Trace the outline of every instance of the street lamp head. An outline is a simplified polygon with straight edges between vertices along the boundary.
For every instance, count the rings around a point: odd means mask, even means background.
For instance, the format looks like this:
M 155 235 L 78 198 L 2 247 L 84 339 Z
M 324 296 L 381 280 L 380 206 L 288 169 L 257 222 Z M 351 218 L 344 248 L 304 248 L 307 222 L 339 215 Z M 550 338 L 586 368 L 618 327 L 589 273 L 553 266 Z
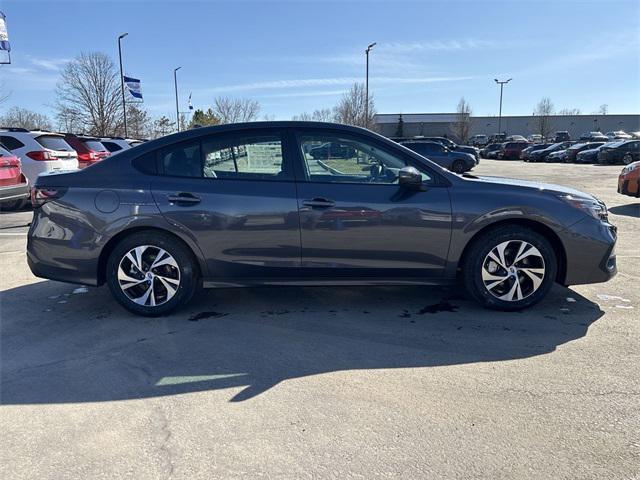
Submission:
M 498 79 L 496 78 L 493 80 L 497 83 L 499 83 Z
M 509 78 L 506 82 L 507 83 L 511 81 L 512 79 L 513 78 Z
M 378 42 L 376 42 L 369 44 L 367 47 L 366 52 L 368 53 L 377 43 Z
M 118 36 L 118 40 L 119 40 L 127 36 L 128 34 L 129 33 L 124 33 Z
M 175 67 L 174 72 L 177 72 L 180 68 L 181 70 L 181 66 L 180 66 L 176 68 Z

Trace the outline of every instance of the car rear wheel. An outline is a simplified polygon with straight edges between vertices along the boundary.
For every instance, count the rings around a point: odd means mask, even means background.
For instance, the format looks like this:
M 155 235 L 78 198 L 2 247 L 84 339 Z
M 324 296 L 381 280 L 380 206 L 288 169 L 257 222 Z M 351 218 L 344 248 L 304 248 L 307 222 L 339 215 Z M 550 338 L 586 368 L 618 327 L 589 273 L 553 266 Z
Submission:
M 465 163 L 462 161 L 458 160 L 453 162 L 452 167 L 452 171 L 459 174 L 464 173 L 466 169 Z
M 485 233 L 472 244 L 463 267 L 463 280 L 469 293 L 486 308 L 508 311 L 520 310 L 538 302 L 547 294 L 555 281 L 557 270 L 557 261 L 555 253 L 549 241 L 542 235 L 529 229 L 518 226 L 505 226 Z
M 632 163 L 633 161 L 633 156 L 630 154 L 625 154 L 622 160 L 624 165 L 628 165 Z
M 136 314 L 152 317 L 163 315 L 188 302 L 196 292 L 199 279 L 197 266 L 191 253 L 183 243 L 168 234 L 152 232 L 142 232 L 129 235 L 115 247 L 108 260 L 106 272 L 108 285 L 114 297 L 123 307 Z

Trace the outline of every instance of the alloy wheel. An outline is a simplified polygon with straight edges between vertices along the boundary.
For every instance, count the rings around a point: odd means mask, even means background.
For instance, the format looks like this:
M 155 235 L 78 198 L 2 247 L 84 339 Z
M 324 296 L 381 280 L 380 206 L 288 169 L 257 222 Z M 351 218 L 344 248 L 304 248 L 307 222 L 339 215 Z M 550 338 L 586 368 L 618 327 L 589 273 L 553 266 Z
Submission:
M 155 307 L 165 303 L 173 298 L 177 291 L 180 284 L 180 269 L 174 257 L 165 250 L 159 247 L 151 245 L 142 245 L 134 248 L 125 254 L 119 262 L 117 276 L 119 285 L 123 293 L 133 302 L 139 305 Z
M 545 276 L 545 264 L 543 256 L 536 247 L 523 240 L 510 240 L 501 243 L 493 248 L 486 256 L 482 265 L 482 279 L 485 287 L 489 293 L 500 300 L 511 302 L 520 301 L 530 296 L 540 288 Z

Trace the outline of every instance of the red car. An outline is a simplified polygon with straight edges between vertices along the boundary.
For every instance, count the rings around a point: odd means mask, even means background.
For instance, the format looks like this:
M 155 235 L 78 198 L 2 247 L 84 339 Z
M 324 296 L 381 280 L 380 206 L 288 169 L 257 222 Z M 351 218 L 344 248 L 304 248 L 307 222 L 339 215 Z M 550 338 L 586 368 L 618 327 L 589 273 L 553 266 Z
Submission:
M 498 155 L 499 158 L 504 159 L 512 159 L 516 160 L 520 158 L 521 151 L 530 146 L 529 142 L 523 141 L 515 141 L 513 142 L 507 142 L 502 145 L 501 150 Z
M 84 168 L 102 160 L 110 155 L 110 153 L 100 141 L 99 139 L 93 137 L 79 136 L 70 133 L 66 133 L 64 138 L 67 143 L 78 153 L 78 165 L 80 169 Z
M 626 166 L 619 175 L 618 186 L 618 193 L 625 195 L 636 197 L 640 197 L 640 161 L 636 161 Z
M 27 179 L 22 172 L 20 159 L 0 144 L 0 207 L 4 210 L 10 210 L 20 208 L 29 195 L 29 188 Z

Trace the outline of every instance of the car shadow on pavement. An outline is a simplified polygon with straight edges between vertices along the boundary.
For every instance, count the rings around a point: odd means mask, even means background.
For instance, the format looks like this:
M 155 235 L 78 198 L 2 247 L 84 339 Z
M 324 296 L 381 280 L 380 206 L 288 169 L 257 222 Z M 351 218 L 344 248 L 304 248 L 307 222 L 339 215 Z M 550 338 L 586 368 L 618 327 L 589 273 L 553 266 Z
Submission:
M 108 401 L 145 398 L 230 388 L 229 401 L 243 401 L 254 397 L 287 380 L 336 371 L 429 367 L 523 359 L 552 352 L 560 345 L 585 337 L 590 325 L 604 314 L 598 305 L 568 289 L 557 285 L 540 305 L 523 312 L 511 313 L 488 311 L 458 295 L 456 288 L 398 287 L 286 287 L 210 290 L 198 296 L 187 309 L 164 318 L 152 319 L 133 316 L 115 304 L 106 288 L 80 288 L 56 282 L 45 281 L 2 291 L 1 372 L 0 404 L 33 404 Z
M 616 215 L 627 216 L 635 218 L 640 218 L 640 203 L 633 203 L 635 204 L 630 204 L 610 207 L 608 211 Z

